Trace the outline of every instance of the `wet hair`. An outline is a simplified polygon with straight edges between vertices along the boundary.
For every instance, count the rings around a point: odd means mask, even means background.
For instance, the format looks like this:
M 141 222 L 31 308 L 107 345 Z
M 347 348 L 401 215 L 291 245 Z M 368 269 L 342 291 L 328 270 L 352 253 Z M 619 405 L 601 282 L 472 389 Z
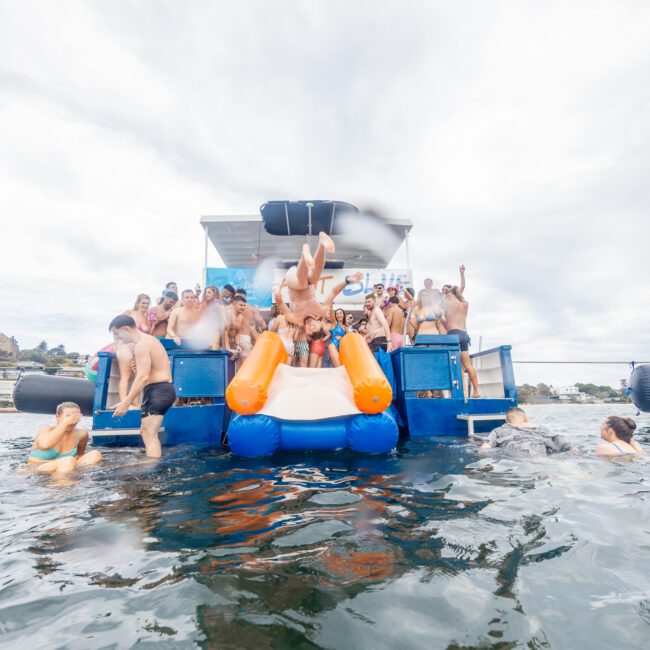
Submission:
M 176 285 L 177 287 L 177 283 L 172 281 L 173 282 L 168 282 L 165 286 L 166 289 L 169 289 L 171 285 Z
M 242 295 L 238 294 L 234 296 L 233 301 L 234 302 L 240 302 L 247 303 L 247 301 L 244 295 Z
M 57 404 L 55 415 L 60 416 L 65 409 L 75 409 L 81 411 L 80 406 L 76 403 L 71 401 L 68 401 Z
M 609 416 L 605 421 L 606 425 L 614 431 L 617 438 L 627 443 L 630 443 L 637 425 L 633 419 L 619 416 Z
M 108 327 L 108 331 L 110 332 L 114 329 L 119 329 L 123 327 L 130 327 L 135 328 L 136 326 L 135 320 L 130 316 L 122 314 L 115 317 L 110 323 Z
M 389 298 L 389 302 L 393 304 L 399 304 L 399 298 L 396 296 L 392 296 Z
M 238 288 L 235 293 L 243 296 L 246 296 L 247 294 L 246 290 L 242 288 Z
M 226 290 L 233 294 L 237 293 L 236 292 L 234 287 L 230 284 L 225 284 L 223 288 L 223 290 Z
M 171 298 L 172 299 L 176 302 L 178 301 L 178 294 L 173 291 L 169 290 L 166 290 L 163 295 L 163 299 L 167 298 Z
M 141 301 L 145 299 L 149 300 L 151 303 L 151 301 L 150 297 L 146 294 L 138 294 L 133 309 L 135 311 L 137 310 Z
M 520 408 L 516 407 L 510 407 L 506 412 L 506 422 L 510 422 L 517 419 L 526 419 L 526 414 L 524 410 Z

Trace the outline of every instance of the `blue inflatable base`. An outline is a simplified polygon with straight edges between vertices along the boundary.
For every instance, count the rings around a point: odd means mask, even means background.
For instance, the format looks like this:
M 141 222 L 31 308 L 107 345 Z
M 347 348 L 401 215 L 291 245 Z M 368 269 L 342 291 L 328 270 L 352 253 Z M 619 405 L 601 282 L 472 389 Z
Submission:
M 388 452 L 395 448 L 399 436 L 397 423 L 392 415 L 386 412 L 372 415 L 362 414 L 324 420 L 306 421 L 294 421 L 282 420 L 259 414 L 246 416 L 238 415 L 233 417 L 228 428 L 228 440 L 233 454 L 248 457 L 265 456 L 281 450 L 333 450 L 347 447 L 355 451 L 375 453 Z

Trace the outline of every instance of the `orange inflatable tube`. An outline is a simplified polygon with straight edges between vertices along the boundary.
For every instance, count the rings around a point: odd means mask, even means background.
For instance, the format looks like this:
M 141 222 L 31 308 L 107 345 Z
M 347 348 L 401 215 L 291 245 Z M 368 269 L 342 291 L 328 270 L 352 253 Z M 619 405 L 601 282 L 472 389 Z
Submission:
M 266 402 L 268 394 L 268 387 L 278 366 L 287 361 L 287 353 L 284 345 L 278 334 L 274 332 L 263 332 L 258 338 L 249 356 L 242 364 L 226 391 L 226 399 L 229 406 L 234 412 L 243 415 L 250 415 L 258 412 Z
M 385 411 L 390 406 L 392 399 L 392 391 L 389 383 L 369 348 L 365 340 L 361 335 L 354 333 L 348 333 L 341 339 L 339 353 L 341 362 L 345 367 L 353 387 L 354 401 L 358 409 L 364 413 L 373 414 Z

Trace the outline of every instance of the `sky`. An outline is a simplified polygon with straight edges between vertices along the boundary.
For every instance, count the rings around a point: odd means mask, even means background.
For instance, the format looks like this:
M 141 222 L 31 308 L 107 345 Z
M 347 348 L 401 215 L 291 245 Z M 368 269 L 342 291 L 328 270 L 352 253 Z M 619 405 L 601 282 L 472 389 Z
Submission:
M 417 286 L 429 275 L 437 285 L 456 281 L 459 263 L 467 267 L 468 328 L 475 348 L 511 344 L 514 360 L 650 360 L 650 83 L 650 3 L 639 1 L 506 2 L 188 1 L 43 2 L 0 0 L 0 332 L 15 336 L 23 349 L 45 341 L 90 354 L 108 342 L 107 321 L 132 305 L 138 292 L 158 295 L 169 279 L 188 287 L 200 281 L 203 261 L 202 215 L 253 213 L 268 199 L 337 199 L 413 221 L 411 259 Z M 516 382 L 568 384 L 583 380 L 615 385 L 630 372 L 625 365 L 515 365 Z M 404 266 L 404 251 L 399 252 L 392 266 Z

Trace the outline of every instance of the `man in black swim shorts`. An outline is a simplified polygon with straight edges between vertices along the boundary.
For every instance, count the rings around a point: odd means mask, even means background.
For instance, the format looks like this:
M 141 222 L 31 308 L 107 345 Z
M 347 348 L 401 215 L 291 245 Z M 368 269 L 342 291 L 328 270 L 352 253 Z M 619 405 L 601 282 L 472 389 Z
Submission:
M 153 458 L 161 458 L 162 452 L 158 434 L 165 414 L 174 403 L 176 398 L 168 356 L 159 340 L 138 330 L 131 316 L 121 315 L 112 320 L 109 327 L 116 341 L 134 344 L 134 355 L 136 367 L 136 375 L 125 399 L 115 405 L 113 417 L 120 417 L 126 413 L 131 403 L 143 392 L 143 399 L 141 407 L 141 432 L 147 456 Z
M 468 352 L 471 340 L 468 334 L 465 330 L 457 329 L 450 329 L 447 333 L 451 335 L 456 335 L 459 337 L 460 347 L 461 352 Z

